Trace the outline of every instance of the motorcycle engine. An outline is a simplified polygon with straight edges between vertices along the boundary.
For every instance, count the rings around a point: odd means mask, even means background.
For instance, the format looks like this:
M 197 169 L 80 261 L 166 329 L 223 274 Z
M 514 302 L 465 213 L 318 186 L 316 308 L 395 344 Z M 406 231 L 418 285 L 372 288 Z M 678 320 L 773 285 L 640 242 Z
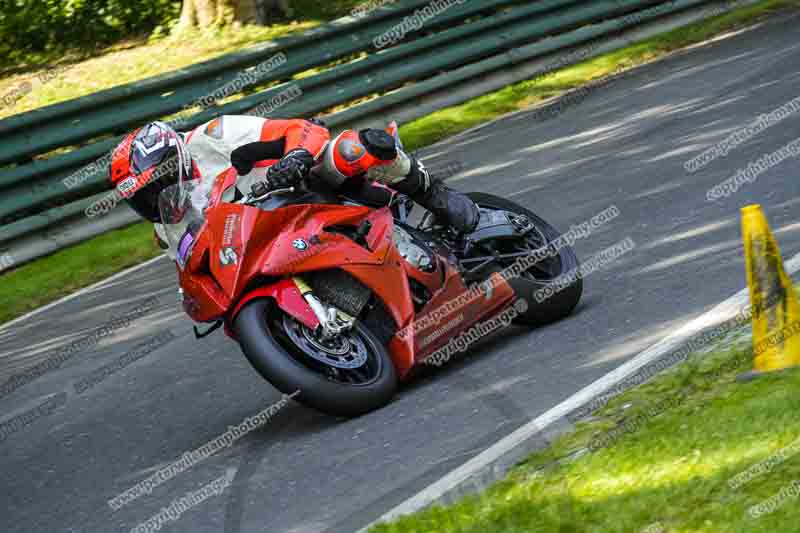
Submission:
M 433 258 L 429 252 L 418 243 L 414 236 L 397 224 L 395 224 L 393 234 L 393 241 L 396 247 L 405 260 L 417 269 L 425 271 L 432 271 L 434 266 Z

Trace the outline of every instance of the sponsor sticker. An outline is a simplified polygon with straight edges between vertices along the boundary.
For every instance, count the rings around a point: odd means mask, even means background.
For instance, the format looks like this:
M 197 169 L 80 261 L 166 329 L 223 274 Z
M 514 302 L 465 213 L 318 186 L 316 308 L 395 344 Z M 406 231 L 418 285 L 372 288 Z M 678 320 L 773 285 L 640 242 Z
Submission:
M 131 192 L 135 190 L 137 185 L 137 181 L 132 175 L 118 183 L 117 188 L 121 195 L 127 198 Z
M 232 245 L 235 236 L 238 231 L 239 227 L 240 215 L 237 213 L 231 213 L 226 216 L 223 233 L 223 240 L 222 245 L 223 247 Z

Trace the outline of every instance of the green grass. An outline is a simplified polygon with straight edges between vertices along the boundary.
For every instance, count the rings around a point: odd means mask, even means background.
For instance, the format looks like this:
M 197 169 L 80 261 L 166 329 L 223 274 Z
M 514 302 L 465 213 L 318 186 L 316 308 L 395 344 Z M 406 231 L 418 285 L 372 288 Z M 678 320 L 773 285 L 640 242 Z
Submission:
M 800 506 L 792 498 L 771 514 L 755 519 L 748 516 L 748 508 L 771 497 L 800 476 L 800 456 L 792 457 L 764 474 L 733 490 L 727 481 L 800 437 L 800 397 L 796 393 L 800 384 L 800 372 L 794 370 L 767 376 L 746 384 L 735 383 L 735 376 L 750 369 L 752 356 L 748 344 L 740 342 L 734 347 L 692 357 L 685 363 L 658 376 L 654 381 L 618 396 L 590 420 L 578 423 L 576 431 L 558 439 L 551 447 L 528 458 L 505 479 L 478 496 L 470 496 L 450 507 L 437 507 L 370 529 L 372 533 L 449 532 L 469 533 L 498 532 L 639 532 L 652 525 L 652 531 L 750 533 L 795 530 L 794 520 L 800 520 Z M 595 439 L 611 436 L 606 446 L 578 455 Z
M 90 285 L 126 268 L 138 264 L 159 254 L 160 250 L 154 242 L 152 224 L 140 223 L 123 229 L 110 232 L 24 265 L 0 276 L 0 301 L 5 302 L 0 308 L 0 324 L 83 287 Z
M 533 80 L 521 82 L 457 106 L 442 110 L 402 126 L 401 134 L 408 149 L 413 150 L 429 145 L 454 134 L 512 111 L 524 109 L 541 101 L 623 69 L 632 67 L 660 57 L 667 53 L 752 22 L 779 9 L 800 5 L 800 0 L 770 0 L 689 27 L 674 31 Z M 13 112 L 66 99 L 187 65 L 300 27 L 300 25 L 264 28 L 250 27 L 238 30 L 229 29 L 217 30 L 216 37 L 190 43 L 166 39 L 101 56 L 79 64 L 62 78 L 55 79 L 42 91 L 36 91 L 18 103 Z M 68 276 L 56 276 L 58 262 L 49 257 L 35 261 L 11 273 L 0 276 L 0 281 L 17 280 L 18 272 L 24 272 L 25 290 L 8 292 L 12 305 L 0 312 L 0 322 L 10 319 L 82 286 L 87 285 L 155 254 L 152 249 L 140 256 L 143 241 L 128 241 L 114 242 L 115 250 L 124 252 L 125 246 L 131 246 L 130 253 L 108 254 L 109 258 L 100 264 L 96 259 L 106 253 L 102 250 L 114 240 L 101 236 L 55 255 L 72 265 L 75 271 Z M 329 5 L 321 12 L 320 19 L 339 16 L 361 2 L 353 0 L 340 0 Z M 5 85 L 0 81 L 0 95 Z M 305 22 L 314 26 L 319 21 Z M 159 62 L 153 62 L 153 57 L 159 57 Z M 3 283 L 5 288 L 15 283 Z

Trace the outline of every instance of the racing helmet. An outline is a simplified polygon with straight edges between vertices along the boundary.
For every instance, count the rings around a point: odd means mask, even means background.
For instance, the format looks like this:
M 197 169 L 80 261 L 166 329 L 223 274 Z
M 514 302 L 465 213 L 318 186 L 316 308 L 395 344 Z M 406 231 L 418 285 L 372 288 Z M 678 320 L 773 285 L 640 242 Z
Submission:
M 161 222 L 158 204 L 158 197 L 162 190 L 171 185 L 193 177 L 193 162 L 182 135 L 163 122 L 152 122 L 126 136 L 113 152 L 109 171 L 112 184 L 135 212 L 151 222 Z

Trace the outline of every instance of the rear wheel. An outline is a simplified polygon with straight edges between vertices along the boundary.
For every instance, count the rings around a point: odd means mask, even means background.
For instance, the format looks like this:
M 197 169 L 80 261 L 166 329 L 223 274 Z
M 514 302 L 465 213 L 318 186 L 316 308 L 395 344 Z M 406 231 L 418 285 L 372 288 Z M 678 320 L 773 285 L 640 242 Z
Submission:
M 573 249 L 569 246 L 563 246 L 537 262 L 521 273 L 519 277 L 508 280 L 518 298 L 524 298 L 528 304 L 528 310 L 515 318 L 515 323 L 526 325 L 543 325 L 563 318 L 571 313 L 578 303 L 582 294 L 582 280 L 578 277 L 565 287 L 555 291 L 552 282 L 561 276 L 578 272 L 579 262 Z M 529 210 L 509 200 L 489 194 L 475 192 L 467 194 L 480 208 L 503 211 L 516 215 L 523 215 L 534 227 L 523 238 L 489 241 L 479 244 L 477 249 L 470 253 L 478 255 L 505 255 L 530 253 L 546 247 L 560 236 L 559 232 L 544 220 Z M 517 259 L 511 258 L 498 258 L 483 273 L 487 276 L 492 272 L 498 272 L 514 264 Z M 535 294 L 549 285 L 548 298 L 538 301 Z
M 385 405 L 391 400 L 397 388 L 397 375 L 392 361 L 385 347 L 362 323 L 356 321 L 352 329 L 329 340 L 323 339 L 315 332 L 284 312 L 270 299 L 258 299 L 247 304 L 237 316 L 234 327 L 243 351 L 252 365 L 267 381 L 286 394 L 298 393 L 296 399 L 306 405 L 335 416 L 355 417 Z

